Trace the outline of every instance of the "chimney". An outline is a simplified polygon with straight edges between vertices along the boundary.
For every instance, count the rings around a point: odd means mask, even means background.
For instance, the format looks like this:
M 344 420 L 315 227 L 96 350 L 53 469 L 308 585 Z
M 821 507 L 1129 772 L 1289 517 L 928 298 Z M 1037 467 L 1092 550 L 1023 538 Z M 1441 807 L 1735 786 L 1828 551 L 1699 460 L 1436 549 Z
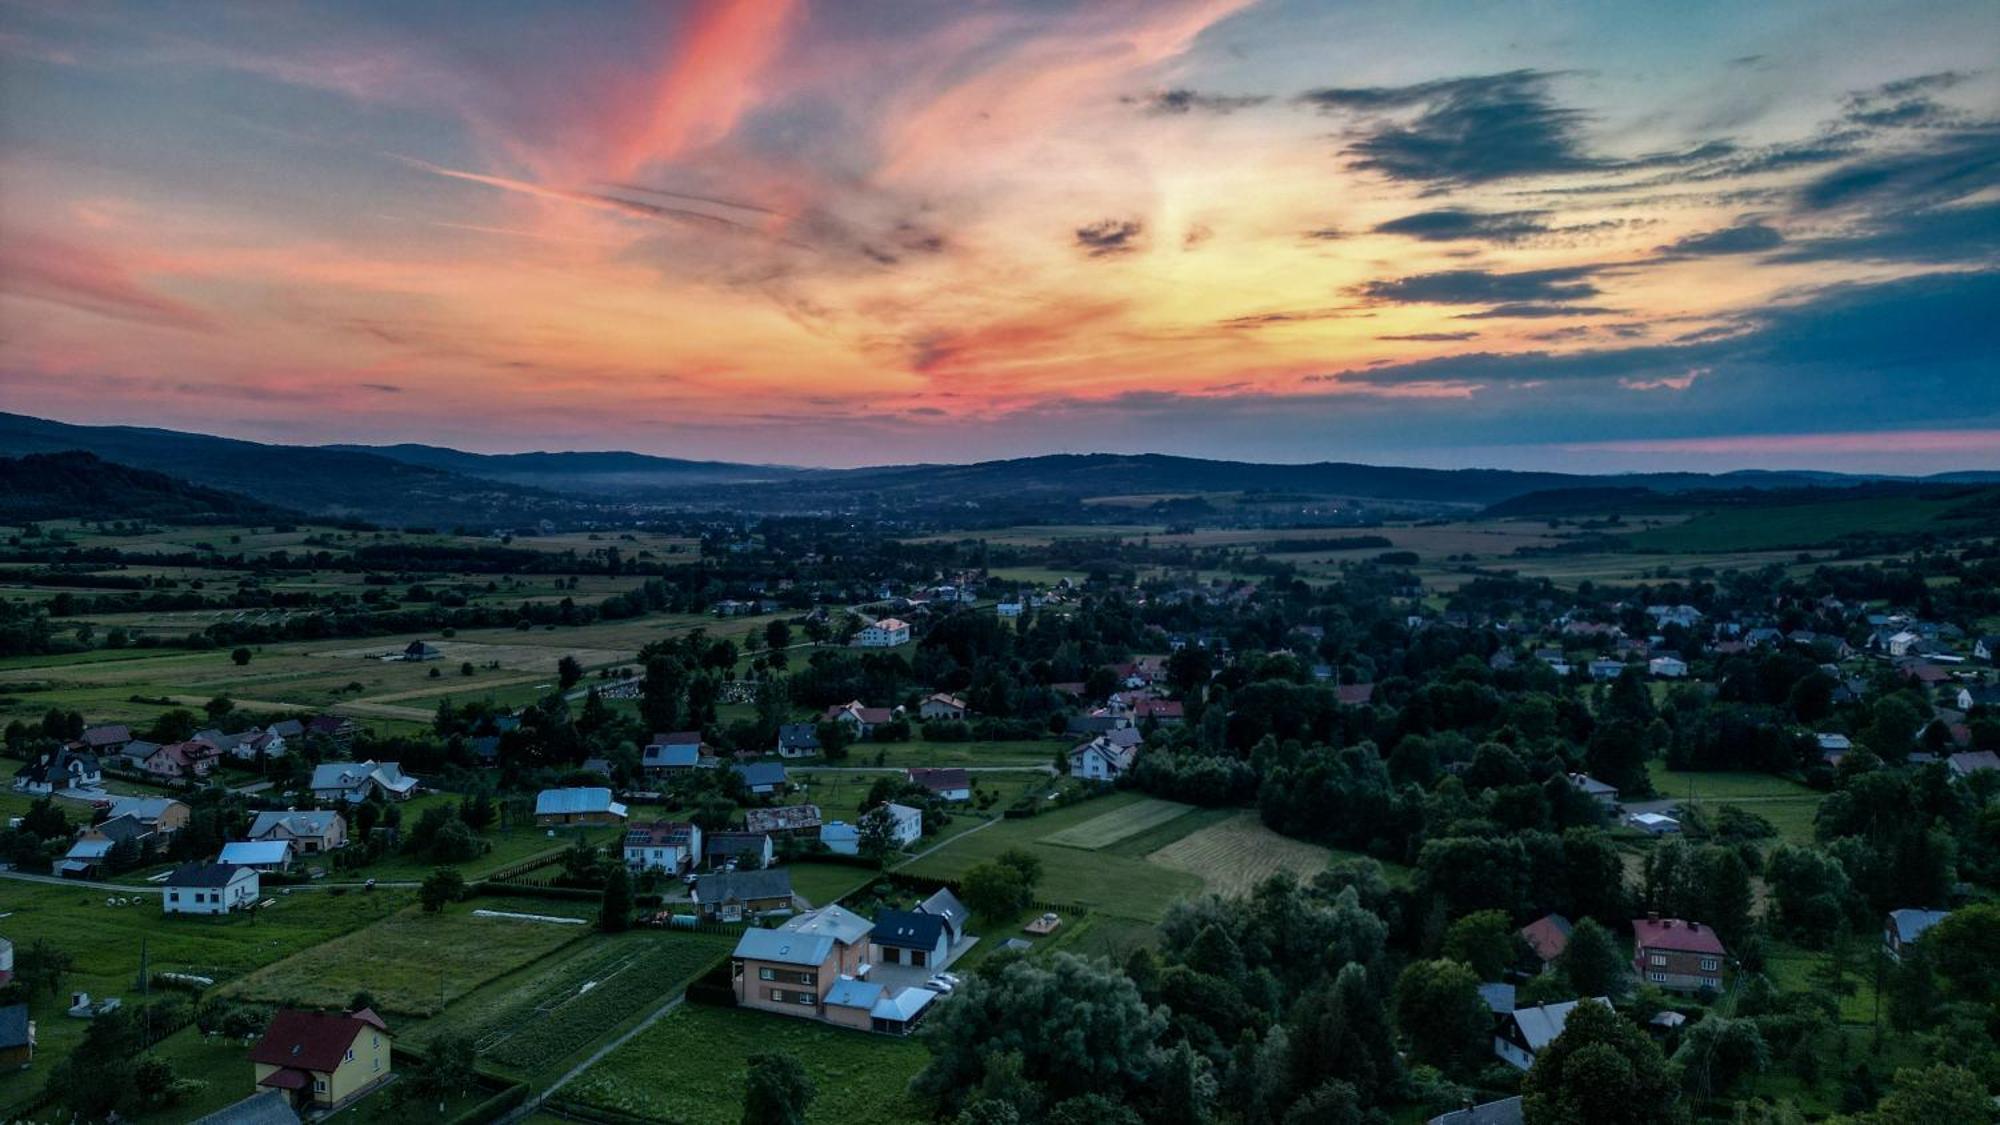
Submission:
M 1648 920 L 1656 923 L 1660 921 L 1660 914 L 1656 911 L 1649 911 L 1647 915 Z
M 1701 924 L 1697 922 L 1689 922 L 1688 925 L 1692 932 L 1699 932 L 1701 929 Z

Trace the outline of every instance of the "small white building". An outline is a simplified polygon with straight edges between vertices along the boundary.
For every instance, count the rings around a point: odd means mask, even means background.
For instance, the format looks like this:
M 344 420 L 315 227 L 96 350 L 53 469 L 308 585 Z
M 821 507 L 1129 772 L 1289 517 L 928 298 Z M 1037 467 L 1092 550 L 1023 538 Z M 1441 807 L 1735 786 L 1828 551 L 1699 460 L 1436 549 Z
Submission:
M 996 604 L 996 614 L 1003 619 L 1019 618 L 1023 615 L 1024 607 L 1023 603 L 1019 601 L 1004 601 Z
M 253 905 L 261 892 L 258 872 L 249 867 L 223 863 L 194 863 L 184 865 L 170 874 L 163 887 L 163 911 L 168 914 L 224 914 Z
M 1686 677 L 1689 668 L 1685 661 L 1673 656 L 1657 656 L 1648 661 L 1648 672 L 1656 678 L 1677 679 Z
M 623 842 L 623 857 L 627 866 L 635 870 L 661 870 L 677 874 L 696 866 L 701 855 L 702 835 L 700 827 L 691 822 L 658 822 L 635 824 L 628 829 Z
M 893 647 L 909 643 L 911 639 L 911 629 L 907 622 L 892 617 L 881 619 L 865 627 L 856 634 L 854 644 L 860 647 Z
M 1681 825 L 1679 821 L 1663 814 L 1655 813 L 1637 813 L 1628 817 L 1627 824 L 1655 836 L 1681 832 Z

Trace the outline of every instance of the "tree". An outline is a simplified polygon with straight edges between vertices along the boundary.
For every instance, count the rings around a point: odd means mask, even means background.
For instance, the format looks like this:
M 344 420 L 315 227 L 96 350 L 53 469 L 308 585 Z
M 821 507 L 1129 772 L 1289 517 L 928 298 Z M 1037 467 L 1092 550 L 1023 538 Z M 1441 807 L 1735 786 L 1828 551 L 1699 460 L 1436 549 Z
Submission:
M 235 704 L 229 697 L 220 695 L 210 699 L 203 705 L 205 713 L 211 722 L 219 721 L 235 710 Z
M 345 1009 L 349 1012 L 357 1012 L 365 1009 L 372 1010 L 376 1007 L 376 999 L 372 993 L 366 990 L 358 990 L 350 998 Z
M 1699 1101 L 1726 1095 L 1739 1080 L 1763 1071 L 1769 1064 L 1769 1051 L 1757 1024 L 1749 1019 L 1735 1019 L 1711 1014 L 1693 1025 L 1686 1034 L 1672 1061 L 1682 1074 L 1682 1085 L 1689 1095 Z
M 63 989 L 63 980 L 74 967 L 74 959 L 72 955 L 45 939 L 38 938 L 16 956 L 16 979 L 27 991 L 46 990 L 50 996 L 61 996 Z
M 1992 1105 L 1984 1084 L 1975 1073 L 1962 1067 L 1940 1063 L 1921 1068 L 1903 1068 L 1896 1072 L 1891 1090 L 1866 1119 L 1872 1125 L 1902 1125 L 1909 1123 L 1979 1122 L 1991 1119 Z
M 1924 933 L 1922 945 L 1936 969 L 1952 986 L 1956 998 L 1984 1003 L 2000 1000 L 2000 966 L 1993 954 L 2000 946 L 2000 904 L 1982 903 L 1960 908 Z
M 1041 859 L 1023 848 L 1013 847 L 1005 850 L 995 857 L 994 862 L 1012 869 L 1019 874 L 1026 893 L 1031 896 L 1042 876 L 1044 867 Z
M 744 1125 L 804 1125 L 808 1108 L 816 1093 L 814 1086 L 803 1065 L 792 1054 L 781 1052 L 760 1052 L 749 1057 L 745 1076 Z
M 231 659 L 236 666 L 242 667 L 251 662 L 253 654 L 248 647 L 236 647 L 231 654 Z
M 1517 936 L 1505 911 L 1487 910 L 1469 914 L 1452 923 L 1446 934 L 1443 949 L 1443 957 L 1466 964 L 1480 981 L 1495 981 L 1517 957 Z
M 442 867 L 433 870 L 423 881 L 420 888 L 420 898 L 424 911 L 433 913 L 441 911 L 445 906 L 464 897 L 466 890 L 465 878 L 456 868 Z
M 578 660 L 572 655 L 565 655 L 559 659 L 557 666 L 557 674 L 559 690 L 566 692 L 580 682 L 584 674 L 584 669 Z
M 1399 975 L 1394 992 L 1395 1018 L 1416 1060 L 1434 1065 L 1450 1073 L 1467 1073 L 1485 1058 L 1492 1015 L 1479 990 L 1479 978 L 1466 964 L 1454 959 L 1413 962 Z
M 633 906 L 633 895 L 630 873 L 623 864 L 609 864 L 607 868 L 598 923 L 601 930 L 607 933 L 622 932 L 629 928 Z
M 966 905 L 976 914 L 990 921 L 1003 922 L 1010 919 L 1026 906 L 1030 899 L 1028 889 L 1017 868 L 994 862 L 986 862 L 969 869 L 961 878 L 961 892 Z
M 820 748 L 822 757 L 829 762 L 845 761 L 853 738 L 848 724 L 836 721 L 822 721 L 816 725 L 815 732 Z
M 430 1041 L 423 1061 L 392 1087 L 392 1096 L 398 1105 L 437 1101 L 441 1112 L 446 1101 L 471 1089 L 476 1079 L 474 1045 L 467 1036 L 445 1031 Z
M 1524 1119 L 1544 1125 L 1649 1125 L 1672 1118 L 1676 1093 L 1658 1046 L 1611 1008 L 1588 1001 L 1571 1010 L 1563 1033 L 1541 1051 L 1522 1084 Z
M 1626 990 L 1630 969 L 1617 941 L 1609 931 L 1593 918 L 1583 918 L 1574 925 L 1566 948 L 1556 964 L 1579 995 L 1617 997 Z
M 857 825 L 859 834 L 858 850 L 861 856 L 879 861 L 894 849 L 893 821 L 886 805 L 879 805 L 870 809 L 860 817 Z

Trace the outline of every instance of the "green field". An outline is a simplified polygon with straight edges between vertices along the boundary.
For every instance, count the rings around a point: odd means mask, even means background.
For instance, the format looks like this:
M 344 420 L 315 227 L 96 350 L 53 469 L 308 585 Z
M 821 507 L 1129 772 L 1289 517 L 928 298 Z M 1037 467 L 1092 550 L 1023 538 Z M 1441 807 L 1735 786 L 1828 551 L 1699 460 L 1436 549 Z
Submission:
M 1852 534 L 1907 535 L 1931 529 L 1939 518 L 1968 502 L 1963 498 L 1945 500 L 1902 497 L 1879 497 L 1870 499 L 1829 501 L 1794 505 L 1770 505 L 1704 512 L 1680 524 L 1643 531 L 1630 537 L 1633 549 L 1652 551 L 1728 551 L 1820 546 Z
M 1734 805 L 1771 821 L 1785 842 L 1810 843 L 1814 837 L 1814 819 L 1824 795 L 1802 784 L 1766 774 L 1734 771 L 1669 771 L 1662 762 L 1654 761 L 1647 766 L 1653 785 L 1662 797 L 1686 804 L 1691 801 L 1712 817 L 1719 806 Z
M 737 1125 L 743 1118 L 744 1060 L 753 1053 L 772 1050 L 791 1054 L 804 1064 L 818 1092 L 808 1112 L 808 1121 L 833 1125 L 864 1121 L 881 1125 L 927 1122 L 930 1114 L 907 1093 L 907 1083 L 925 1063 L 929 1053 L 916 1041 L 845 1029 L 776 1014 L 686 1005 L 618 1049 L 561 1091 L 564 1099 L 678 1125 Z
M 438 1014 L 444 1005 L 496 977 L 590 936 L 591 927 L 516 920 L 475 917 L 472 904 L 461 904 L 434 915 L 412 906 L 374 925 L 334 939 L 259 970 L 229 989 L 229 994 L 256 1001 L 308 1007 L 341 1006 L 358 987 L 370 990 L 384 1014 L 421 1017 Z M 478 900 L 487 909 L 594 919 L 595 907 L 587 902 L 510 899 Z
M 1190 812 L 1193 807 L 1181 803 L 1151 798 L 1125 805 L 1049 835 L 1043 841 L 1049 844 L 1091 850 L 1100 849 L 1156 828 Z

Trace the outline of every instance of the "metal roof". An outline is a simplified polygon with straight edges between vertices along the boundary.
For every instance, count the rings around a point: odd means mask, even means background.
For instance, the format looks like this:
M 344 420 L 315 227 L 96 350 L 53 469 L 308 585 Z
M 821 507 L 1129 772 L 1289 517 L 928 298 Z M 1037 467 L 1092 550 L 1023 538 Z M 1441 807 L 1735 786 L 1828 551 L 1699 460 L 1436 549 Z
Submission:
M 621 816 L 625 815 L 625 806 L 614 801 L 612 791 L 601 786 L 542 790 L 537 794 L 535 815 L 569 815 L 606 812 Z

